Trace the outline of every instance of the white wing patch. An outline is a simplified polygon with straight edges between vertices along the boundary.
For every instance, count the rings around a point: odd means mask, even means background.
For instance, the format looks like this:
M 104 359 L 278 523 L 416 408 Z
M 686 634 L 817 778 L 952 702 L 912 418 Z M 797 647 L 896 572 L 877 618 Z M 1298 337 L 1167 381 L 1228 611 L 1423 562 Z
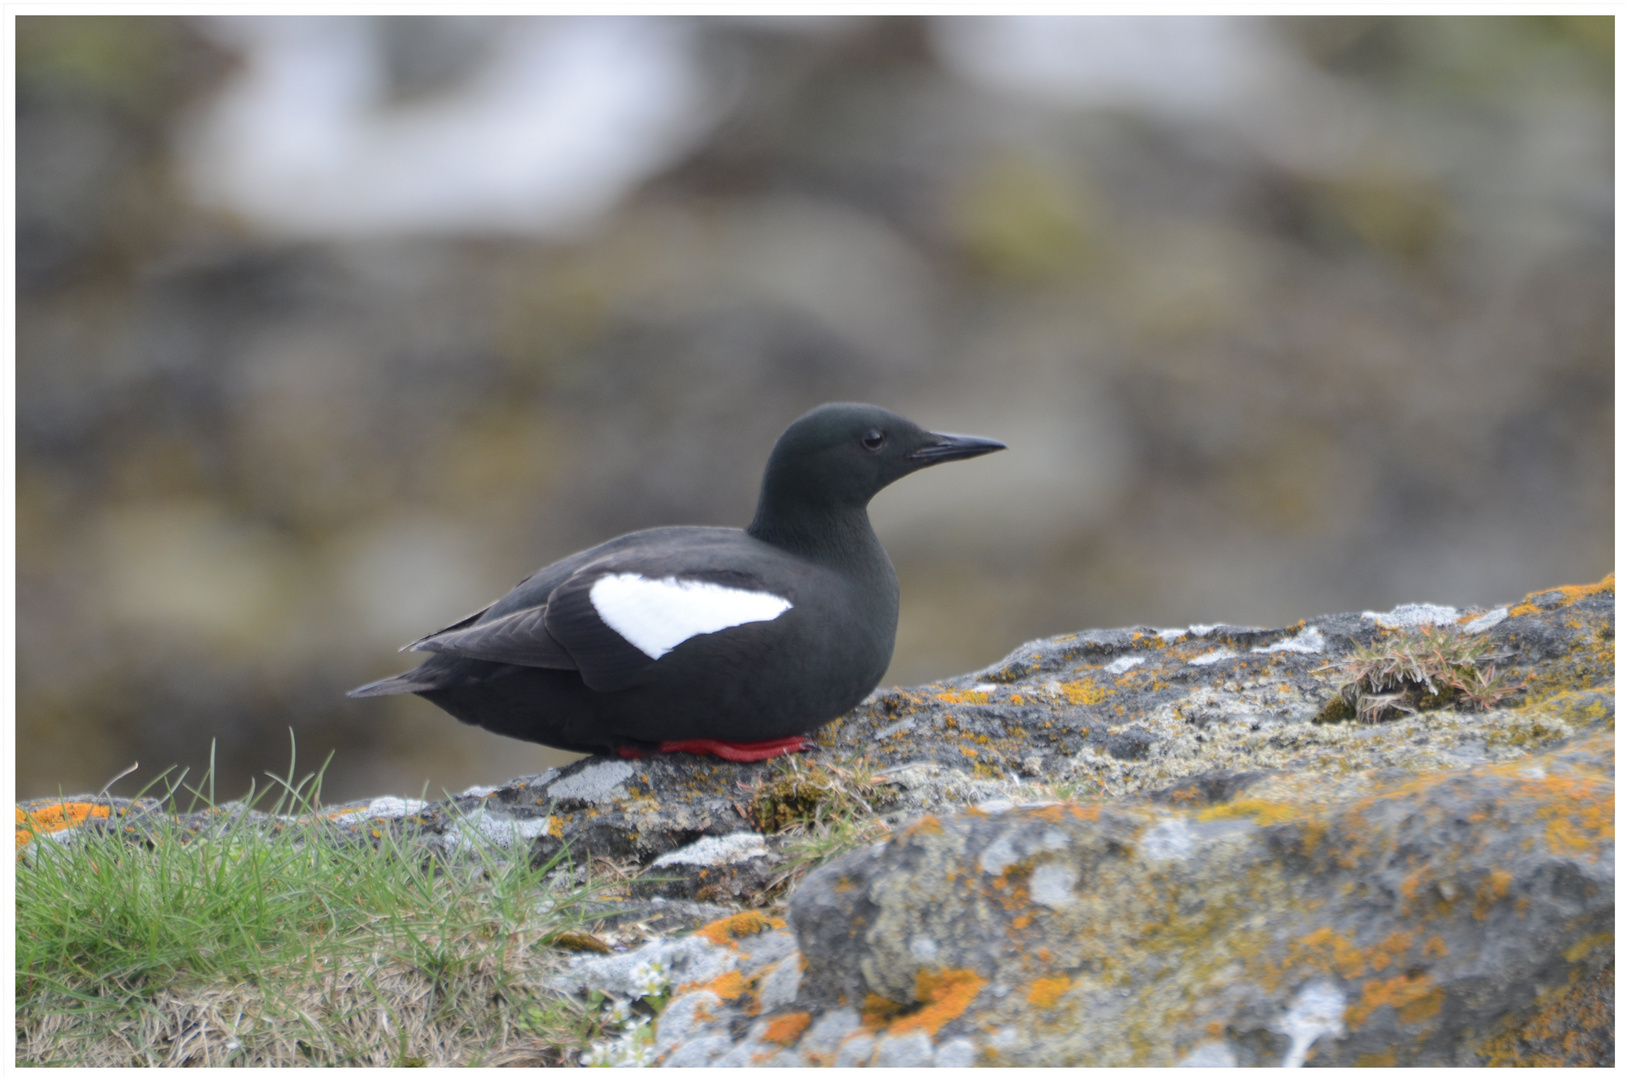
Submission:
M 657 659 L 688 638 L 751 622 L 773 620 L 793 606 L 787 599 L 771 593 L 731 588 L 708 582 L 667 577 L 653 580 L 634 573 L 609 574 L 596 581 L 589 590 L 590 601 L 602 620 L 625 639 L 653 659 Z

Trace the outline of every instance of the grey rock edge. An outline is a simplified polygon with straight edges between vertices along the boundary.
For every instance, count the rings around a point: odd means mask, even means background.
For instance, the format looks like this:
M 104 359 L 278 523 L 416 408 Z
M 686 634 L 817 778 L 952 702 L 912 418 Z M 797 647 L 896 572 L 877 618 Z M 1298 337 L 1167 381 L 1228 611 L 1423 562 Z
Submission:
M 519 838 L 539 861 L 561 852 L 616 861 L 634 875 L 627 905 L 645 940 L 629 952 L 574 960 L 559 989 L 635 997 L 638 972 L 661 969 L 676 989 L 655 1030 L 654 1061 L 666 1065 L 1339 1065 L 1608 1064 L 1613 1062 L 1613 577 L 1596 586 L 1552 590 L 1488 612 L 1412 604 L 1392 612 L 1336 615 L 1273 631 L 1222 626 L 1085 632 L 1027 644 L 987 670 L 918 689 L 881 691 L 819 734 L 797 769 L 875 770 L 879 842 L 819 867 L 791 890 L 784 922 L 755 911 L 787 877 L 789 835 L 758 833 L 749 814 L 753 788 L 785 776 L 786 763 L 733 764 L 681 755 L 638 761 L 596 758 L 431 804 L 380 798 L 324 811 L 339 834 L 361 838 L 385 828 L 449 855 Z M 1357 644 L 1425 625 L 1488 639 L 1527 688 L 1503 707 L 1482 712 L 1432 711 L 1381 724 L 1315 723 L 1341 681 L 1333 665 Z M 122 828 L 138 828 L 157 807 L 103 799 Z M 229 808 L 185 822 L 200 833 L 220 826 Z

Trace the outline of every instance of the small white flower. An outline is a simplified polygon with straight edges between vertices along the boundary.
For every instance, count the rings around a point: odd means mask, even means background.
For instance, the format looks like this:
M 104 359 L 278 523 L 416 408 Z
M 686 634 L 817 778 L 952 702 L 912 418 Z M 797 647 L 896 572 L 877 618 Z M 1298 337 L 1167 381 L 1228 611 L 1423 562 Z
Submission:
M 658 996 L 666 990 L 669 984 L 666 966 L 652 961 L 646 961 L 639 964 L 629 975 L 637 998 L 645 998 Z
M 638 1024 L 614 1041 L 596 1041 L 583 1059 L 583 1064 L 590 1067 L 647 1067 L 653 1064 L 655 1055 L 649 1030 L 644 1024 Z

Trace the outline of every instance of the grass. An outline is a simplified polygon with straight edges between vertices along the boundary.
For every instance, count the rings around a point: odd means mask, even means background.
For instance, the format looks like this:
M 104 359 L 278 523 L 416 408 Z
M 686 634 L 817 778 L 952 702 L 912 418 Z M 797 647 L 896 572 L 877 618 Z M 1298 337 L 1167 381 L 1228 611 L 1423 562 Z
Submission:
M 373 844 L 347 840 L 320 818 L 271 831 L 238 814 L 220 835 L 196 836 L 162 820 L 138 842 L 110 830 L 81 829 L 68 844 L 37 838 L 16 876 L 17 1064 L 98 1066 L 197 1065 L 416 1065 L 575 1064 L 593 1039 L 617 1034 L 628 1019 L 625 1007 L 603 1014 L 600 1001 L 578 1002 L 546 989 L 542 979 L 562 964 L 554 943 L 583 934 L 584 906 L 600 888 L 569 884 L 574 874 L 557 860 L 533 866 L 523 839 L 507 850 L 477 848 L 455 860 L 435 857 L 380 828 Z M 306 814 L 317 807 L 320 774 L 295 783 L 280 780 L 272 812 Z M 177 809 L 178 784 L 165 797 Z
M 895 802 L 896 790 L 877 776 L 873 765 L 865 757 L 848 766 L 805 762 L 789 756 L 775 760 L 775 774 L 751 788 L 747 810 L 754 825 L 762 832 L 784 836 L 781 870 L 756 899 L 761 904 L 777 903 L 811 870 L 890 831 L 890 826 L 877 815 Z
M 1448 706 L 1486 711 L 1523 690 L 1524 682 L 1510 682 L 1507 672 L 1497 667 L 1511 656 L 1494 650 L 1484 638 L 1465 638 L 1445 629 L 1429 629 L 1382 637 L 1369 645 L 1359 645 L 1336 666 L 1347 680 L 1317 719 L 1323 722 L 1351 719 L 1373 722 Z

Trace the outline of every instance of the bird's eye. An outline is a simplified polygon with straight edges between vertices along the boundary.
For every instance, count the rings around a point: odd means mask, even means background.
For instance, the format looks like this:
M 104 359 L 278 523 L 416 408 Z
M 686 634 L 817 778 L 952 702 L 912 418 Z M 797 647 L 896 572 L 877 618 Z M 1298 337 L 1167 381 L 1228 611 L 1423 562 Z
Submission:
M 867 450 L 874 451 L 879 450 L 886 441 L 886 437 L 885 433 L 879 430 L 872 429 L 865 434 L 861 439 L 862 443 Z

